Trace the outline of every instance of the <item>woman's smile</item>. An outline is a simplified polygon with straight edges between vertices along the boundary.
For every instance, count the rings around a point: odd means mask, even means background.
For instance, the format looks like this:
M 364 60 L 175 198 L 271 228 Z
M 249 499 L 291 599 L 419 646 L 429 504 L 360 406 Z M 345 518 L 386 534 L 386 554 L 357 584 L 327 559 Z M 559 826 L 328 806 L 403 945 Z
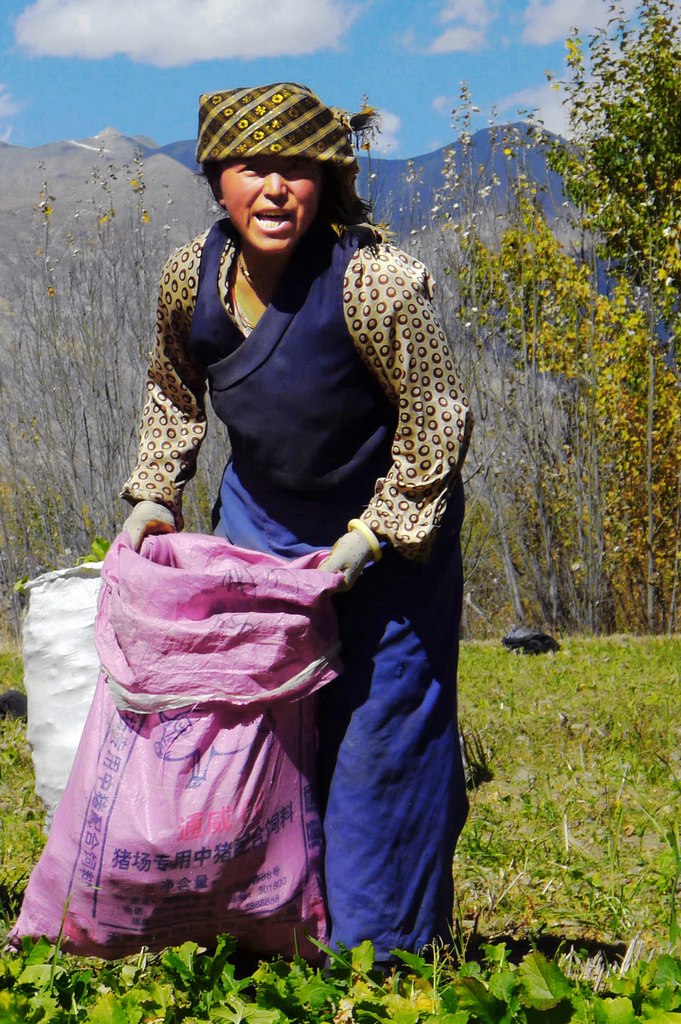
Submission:
M 287 212 L 274 209 L 274 210 L 259 211 L 253 214 L 255 218 L 263 229 L 270 233 L 276 232 L 282 228 L 287 228 L 292 222 L 292 218 Z

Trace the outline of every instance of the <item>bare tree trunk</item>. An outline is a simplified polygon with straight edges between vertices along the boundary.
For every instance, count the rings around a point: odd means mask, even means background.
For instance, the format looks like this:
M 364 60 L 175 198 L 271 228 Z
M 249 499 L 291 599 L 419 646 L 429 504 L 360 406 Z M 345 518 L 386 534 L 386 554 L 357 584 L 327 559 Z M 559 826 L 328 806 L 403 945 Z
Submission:
M 678 481 L 678 487 L 676 507 L 675 530 L 676 538 L 672 590 L 670 601 L 668 620 L 668 634 L 670 638 L 673 636 L 676 626 L 679 579 L 681 567 L 681 472 Z
M 647 589 L 647 611 L 648 629 L 653 634 L 656 630 L 656 577 L 655 540 L 655 515 L 653 481 L 654 465 L 654 410 L 655 388 L 655 357 L 654 346 L 655 342 L 651 339 L 648 364 L 648 392 L 646 484 L 647 498 L 647 538 L 648 560 Z
M 646 442 L 646 487 L 647 509 L 647 620 L 649 632 L 656 633 L 656 585 L 655 517 L 654 470 L 654 438 L 656 383 L 656 353 L 657 339 L 652 284 L 653 261 L 649 258 L 649 279 L 646 291 L 646 300 L 648 319 L 648 376 Z

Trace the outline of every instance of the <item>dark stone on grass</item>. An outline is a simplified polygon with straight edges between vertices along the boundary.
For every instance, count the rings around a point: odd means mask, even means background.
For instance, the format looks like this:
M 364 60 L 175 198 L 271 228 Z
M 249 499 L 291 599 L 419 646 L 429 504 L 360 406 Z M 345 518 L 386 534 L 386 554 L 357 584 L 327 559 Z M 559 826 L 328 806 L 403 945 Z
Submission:
M 465 961 L 478 961 L 481 965 L 489 962 L 487 950 L 489 946 L 505 946 L 509 962 L 519 964 L 526 956 L 534 951 L 540 952 L 549 960 L 554 960 L 563 955 L 574 954 L 586 962 L 600 960 L 611 966 L 619 973 L 619 968 L 627 956 L 628 948 L 626 943 L 622 941 L 609 942 L 597 939 L 541 931 L 535 932 L 499 933 L 488 936 L 477 931 L 477 922 L 470 922 L 473 928 L 472 934 L 466 934 Z M 576 970 L 573 976 L 579 976 Z M 551 1024 L 555 1019 L 551 1016 Z
M 502 644 L 511 650 L 516 652 L 537 654 L 560 650 L 560 644 L 551 636 L 541 631 L 522 626 L 514 625 L 506 636 L 502 638 Z
M 26 695 L 16 690 L 8 690 L 0 695 L 0 717 L 21 718 L 26 719 L 27 715 L 27 700 Z
M 10 882 L 7 880 L 0 882 L 0 916 L 14 919 L 18 914 L 22 905 L 26 880 L 25 875 L 17 880 Z

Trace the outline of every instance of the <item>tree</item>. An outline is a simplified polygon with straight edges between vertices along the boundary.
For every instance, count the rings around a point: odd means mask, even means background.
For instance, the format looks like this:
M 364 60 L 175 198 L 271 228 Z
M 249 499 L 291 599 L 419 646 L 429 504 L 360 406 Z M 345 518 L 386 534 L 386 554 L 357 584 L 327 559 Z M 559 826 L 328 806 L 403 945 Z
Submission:
M 499 579 L 505 576 L 508 608 L 516 621 L 541 621 L 553 628 L 594 632 L 647 628 L 646 595 L 648 580 L 646 523 L 639 516 L 647 495 L 646 447 L 650 436 L 654 464 L 659 468 L 651 494 L 657 564 L 656 595 L 669 625 L 674 619 L 679 516 L 675 516 L 680 468 L 681 391 L 659 345 L 652 348 L 655 381 L 652 430 L 648 433 L 648 323 L 645 310 L 636 303 L 637 288 L 623 277 L 602 295 L 590 235 L 579 221 L 572 231 L 543 213 L 544 198 L 526 169 L 522 141 L 505 132 L 498 142 L 508 161 L 506 203 L 490 213 L 485 168 L 457 164 L 457 176 L 447 180 L 436 211 L 443 220 L 439 260 L 431 251 L 428 262 L 444 270 L 440 282 L 476 417 L 473 451 L 467 465 L 470 479 L 469 526 L 475 545 L 467 548 L 467 578 L 479 608 L 500 610 Z
M 16 635 L 20 627 L 19 605 L 11 590 L 15 580 L 74 561 L 87 553 L 97 536 L 113 540 L 129 509 L 117 496 L 134 463 L 160 270 L 171 243 L 167 231 L 147 209 L 142 159 L 120 168 L 105 164 L 103 154 L 93 169 L 91 181 L 74 207 L 45 182 L 37 206 L 33 252 L 17 256 L 17 274 L 10 315 L 1 326 L 0 351 L 10 353 L 0 376 L 0 398 L 3 414 L 0 424 L 0 634 L 5 626 Z M 209 470 L 224 462 L 227 446 L 225 432 L 212 420 L 198 473 L 184 501 L 187 523 L 208 528 L 213 497 Z M 197 204 L 196 218 L 208 214 Z
M 582 42 L 575 33 L 568 42 L 568 64 L 572 76 L 566 86 L 574 139 L 571 144 L 556 148 L 553 165 L 563 176 L 567 195 L 581 209 L 584 225 L 597 235 L 599 253 L 611 278 L 630 283 L 633 301 L 644 314 L 647 336 L 647 376 L 645 392 L 646 540 L 648 561 L 646 602 L 648 627 L 651 631 L 662 626 L 658 541 L 661 515 L 664 520 L 673 510 L 659 508 L 660 492 L 678 493 L 678 479 L 669 481 L 675 470 L 668 448 L 657 443 L 659 404 L 656 394 L 660 353 L 680 378 L 678 309 L 681 290 L 681 32 L 673 0 L 641 0 L 631 21 L 618 6 L 611 6 L 609 25 L 590 38 L 584 53 Z

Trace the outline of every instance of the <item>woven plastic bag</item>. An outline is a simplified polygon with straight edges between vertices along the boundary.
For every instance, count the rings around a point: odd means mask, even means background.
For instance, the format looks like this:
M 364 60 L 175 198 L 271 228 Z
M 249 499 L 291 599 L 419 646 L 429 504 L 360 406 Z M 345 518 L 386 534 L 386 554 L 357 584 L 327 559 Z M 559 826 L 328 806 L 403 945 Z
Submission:
M 29 581 L 24 588 L 28 594 L 28 608 L 22 632 L 24 683 L 27 695 L 27 738 L 31 748 L 35 774 L 35 790 L 46 806 L 48 827 L 55 809 L 64 792 L 93 696 L 99 667 L 99 657 L 95 646 L 94 631 L 100 580 L 101 563 L 86 563 L 79 566 L 49 572 Z
M 315 738 L 315 691 L 337 674 L 337 626 L 330 596 L 342 577 L 315 569 L 323 555 L 314 554 L 291 562 L 235 548 L 217 537 L 175 534 L 147 539 L 139 556 L 123 537 L 112 546 L 102 569 L 103 586 L 96 635 L 103 668 L 66 790 L 56 813 L 46 848 L 29 881 L 21 913 L 8 939 L 15 944 L 22 935 L 57 937 L 62 923 L 65 950 L 109 958 L 192 940 L 210 946 L 221 932 L 231 932 L 246 950 L 318 959 L 318 950 L 306 936 L 325 941 L 326 922 L 321 875 L 322 837 L 314 790 Z M 129 709 L 143 703 L 147 713 Z

